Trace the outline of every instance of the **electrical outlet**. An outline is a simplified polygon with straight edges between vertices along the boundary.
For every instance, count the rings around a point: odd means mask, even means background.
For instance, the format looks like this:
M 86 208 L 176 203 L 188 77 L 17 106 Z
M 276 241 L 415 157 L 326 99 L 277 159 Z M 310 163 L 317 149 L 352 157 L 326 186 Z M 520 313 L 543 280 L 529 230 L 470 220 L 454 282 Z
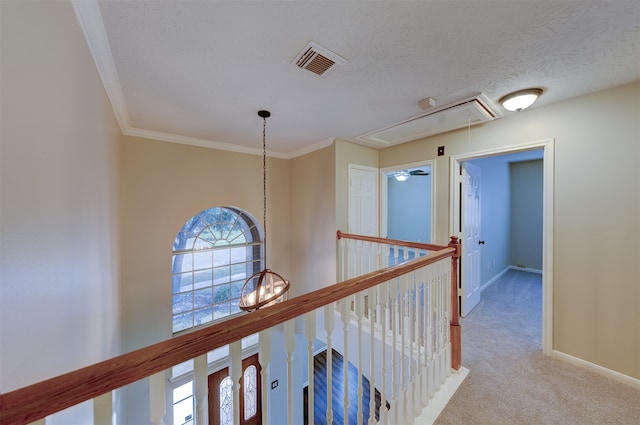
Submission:
M 271 388 L 272 390 L 278 387 L 278 380 L 275 380 L 271 382 Z
M 439 156 L 443 156 L 445 153 L 445 147 L 443 146 L 439 146 L 437 151 L 437 155 Z

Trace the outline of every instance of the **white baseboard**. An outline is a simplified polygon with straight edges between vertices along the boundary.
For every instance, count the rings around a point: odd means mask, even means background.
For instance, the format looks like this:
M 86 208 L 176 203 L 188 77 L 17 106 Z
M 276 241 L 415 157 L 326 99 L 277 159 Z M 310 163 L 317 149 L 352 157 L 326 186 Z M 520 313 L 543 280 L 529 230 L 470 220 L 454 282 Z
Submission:
M 640 380 L 601 366 L 567 354 L 554 350 L 552 352 L 552 356 L 584 368 L 596 373 L 612 379 L 619 382 L 629 385 L 640 390 Z
M 432 425 L 437 419 L 469 373 L 469 370 L 462 366 L 458 372 L 453 371 L 451 375 L 435 394 L 433 398 L 429 400 L 428 405 L 424 408 L 419 416 L 413 422 L 414 425 Z
M 491 279 L 481 286 L 480 290 L 481 292 L 488 288 L 488 287 L 494 283 L 508 271 L 514 269 L 512 270 L 517 270 L 535 273 L 541 274 L 544 272 L 538 269 L 524 268 L 519 267 L 510 265 L 496 275 Z
M 517 270 L 535 273 L 542 274 L 543 272 L 544 271 L 540 269 L 526 268 L 511 265 L 507 268 L 510 269 Z
M 481 292 L 488 288 L 488 287 L 494 283 L 508 271 L 512 266 L 509 266 L 500 272 L 488 281 L 483 285 L 481 286 L 480 290 Z

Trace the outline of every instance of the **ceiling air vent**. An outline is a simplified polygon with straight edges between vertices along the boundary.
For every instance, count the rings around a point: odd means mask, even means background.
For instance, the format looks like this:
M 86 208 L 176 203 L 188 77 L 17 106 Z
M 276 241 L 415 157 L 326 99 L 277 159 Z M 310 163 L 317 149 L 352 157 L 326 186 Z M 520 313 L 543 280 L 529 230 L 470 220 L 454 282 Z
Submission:
M 356 139 L 378 147 L 390 146 L 466 127 L 493 120 L 502 116 L 483 93 L 475 96 L 440 107 L 438 107 L 404 121 L 358 136 Z
M 296 65 L 299 68 L 304 69 L 322 77 L 325 77 L 338 66 L 344 65 L 347 61 L 347 60 L 314 42 L 310 42 L 296 58 L 292 63 Z

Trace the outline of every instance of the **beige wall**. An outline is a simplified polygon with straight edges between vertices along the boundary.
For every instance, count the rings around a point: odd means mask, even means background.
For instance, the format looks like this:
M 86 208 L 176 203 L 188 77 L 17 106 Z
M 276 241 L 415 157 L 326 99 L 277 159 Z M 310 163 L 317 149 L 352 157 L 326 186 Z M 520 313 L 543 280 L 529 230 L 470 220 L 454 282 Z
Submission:
M 246 210 L 262 224 L 263 218 L 262 156 L 230 152 L 132 137 L 123 136 L 121 149 L 122 173 L 122 314 L 124 349 L 128 351 L 171 337 L 172 331 L 171 314 L 171 250 L 177 233 L 189 218 L 205 209 L 216 206 L 234 206 Z M 290 274 L 289 247 L 289 162 L 283 159 L 267 158 L 267 245 L 267 258 L 269 267 L 286 277 Z
M 449 155 L 464 154 L 551 138 L 555 139 L 553 298 L 554 304 L 553 349 L 635 378 L 640 378 L 640 239 L 640 84 L 632 84 L 549 106 L 531 110 L 480 126 L 472 127 L 470 137 L 466 129 L 386 149 L 380 152 L 380 167 L 437 158 L 436 175 L 437 243 L 445 243 L 449 230 Z M 446 157 L 436 157 L 436 148 L 442 145 L 446 146 Z
M 335 144 L 328 147 L 291 160 L 291 270 L 292 295 L 299 295 L 335 283 L 336 273 L 336 243 L 335 234 L 336 230 L 335 157 Z
M 15 2 L 3 0 L 0 4 L 2 57 L 0 75 L 2 101 L 0 131 L 1 150 L 0 169 L 0 244 L 0 391 L 5 392 L 103 360 L 117 353 L 119 187 L 118 167 L 119 128 L 70 4 L 66 2 Z
M 262 211 L 261 157 L 120 136 L 108 100 L 68 2 L 0 1 L 1 76 L 0 239 L 3 248 L 0 254 L 0 391 L 8 391 L 100 360 L 118 352 L 118 317 L 120 313 L 124 352 L 164 339 L 171 335 L 170 249 L 176 232 L 191 215 L 214 205 L 231 205 L 244 208 L 261 221 Z M 554 282 L 554 349 L 639 379 L 640 367 L 640 83 L 521 113 L 471 130 L 471 137 L 463 130 L 379 151 L 338 140 L 333 146 L 290 161 L 269 158 L 268 266 L 293 279 L 294 293 L 324 285 L 328 275 L 334 276 L 335 229 L 347 229 L 348 163 L 382 168 L 436 158 L 436 242 L 446 244 L 449 232 L 449 156 L 555 137 Z M 435 157 L 438 145 L 446 145 L 447 156 Z M 309 249 L 306 241 L 322 241 Z

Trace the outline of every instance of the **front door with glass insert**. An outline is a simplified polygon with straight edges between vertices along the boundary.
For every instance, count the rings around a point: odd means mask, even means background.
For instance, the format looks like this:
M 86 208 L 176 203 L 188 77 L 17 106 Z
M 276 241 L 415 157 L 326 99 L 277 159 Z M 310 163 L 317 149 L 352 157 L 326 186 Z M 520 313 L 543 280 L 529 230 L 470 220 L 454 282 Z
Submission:
M 242 360 L 242 366 L 243 372 L 240 381 L 240 424 L 257 425 L 261 425 L 261 368 L 258 359 L 258 353 L 248 358 Z M 229 369 L 226 368 L 210 374 L 208 379 L 209 391 L 209 423 L 213 425 L 233 425 L 233 398 L 232 383 L 229 373 Z

